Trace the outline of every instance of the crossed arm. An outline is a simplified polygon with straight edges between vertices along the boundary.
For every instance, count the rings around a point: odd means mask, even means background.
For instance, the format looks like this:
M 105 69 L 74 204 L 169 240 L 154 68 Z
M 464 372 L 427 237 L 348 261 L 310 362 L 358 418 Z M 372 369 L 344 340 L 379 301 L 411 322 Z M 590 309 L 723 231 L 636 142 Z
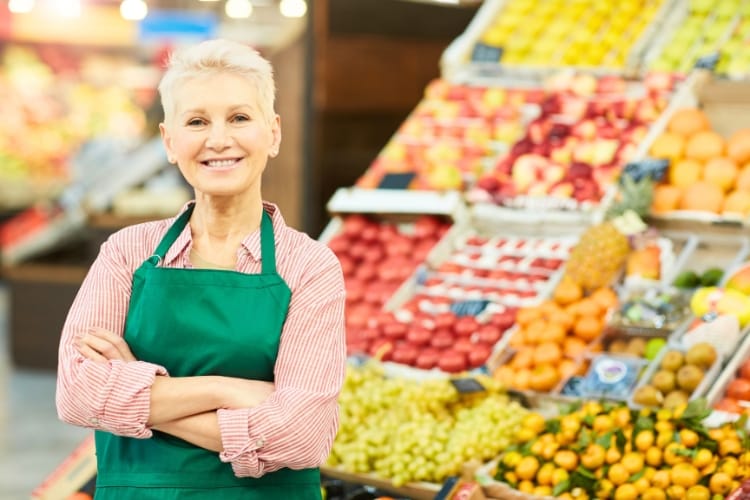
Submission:
M 150 392 L 150 410 L 147 425 L 153 429 L 173 435 L 198 446 L 221 453 L 223 448 L 216 409 L 251 408 L 258 406 L 262 402 L 274 391 L 274 385 L 269 382 L 217 376 L 177 377 L 156 376 Z M 100 328 L 93 328 L 75 341 L 75 347 L 83 357 L 94 362 L 101 363 L 117 360 L 124 362 L 132 362 L 136 360 L 125 340 L 120 336 Z

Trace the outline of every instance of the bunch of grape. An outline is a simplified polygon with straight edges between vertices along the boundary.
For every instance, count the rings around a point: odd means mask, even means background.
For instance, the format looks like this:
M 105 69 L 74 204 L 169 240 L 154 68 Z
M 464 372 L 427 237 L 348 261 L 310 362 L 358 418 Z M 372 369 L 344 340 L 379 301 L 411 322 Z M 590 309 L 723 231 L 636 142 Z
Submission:
M 397 486 L 416 481 L 441 482 L 451 475 L 459 473 L 463 464 L 470 460 L 486 461 L 494 457 L 512 443 L 522 420 L 527 411 L 517 403 L 510 400 L 490 378 L 481 380 L 487 392 L 460 394 L 448 379 L 430 379 L 420 381 L 385 377 L 376 362 L 359 367 L 350 367 L 340 396 L 341 414 L 340 428 L 328 464 L 355 473 L 373 473 L 392 482 Z

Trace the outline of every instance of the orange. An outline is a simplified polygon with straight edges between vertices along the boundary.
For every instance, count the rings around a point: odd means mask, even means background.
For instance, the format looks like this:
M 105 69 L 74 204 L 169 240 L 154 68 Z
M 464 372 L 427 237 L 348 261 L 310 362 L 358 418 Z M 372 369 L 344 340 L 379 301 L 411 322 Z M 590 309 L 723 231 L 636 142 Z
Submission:
M 529 376 L 529 388 L 535 391 L 542 392 L 548 392 L 556 387 L 560 380 L 560 375 L 557 369 L 553 366 L 549 364 L 542 364 L 535 367 L 531 372 Z
M 493 378 L 502 384 L 507 387 L 513 385 L 515 373 L 512 367 L 508 365 L 502 365 L 493 372 Z
M 574 318 L 569 312 L 561 308 L 560 311 L 557 311 L 551 314 L 548 319 L 550 324 L 559 325 L 567 331 L 569 329 L 573 326 Z
M 602 331 L 602 326 L 601 322 L 598 318 L 591 316 L 583 316 L 578 320 L 574 326 L 574 334 L 586 342 L 591 341 L 598 337 Z
M 657 158 L 669 159 L 673 161 L 676 161 L 683 156 L 686 143 L 685 137 L 681 135 L 669 132 L 664 132 L 656 138 L 649 150 L 650 156 Z
M 738 174 L 736 181 L 736 189 L 744 191 L 750 191 L 750 162 L 742 168 Z
M 686 158 L 680 159 L 671 164 L 668 171 L 668 180 L 671 185 L 684 188 L 700 180 L 703 170 L 703 165 L 698 161 L 693 159 Z
M 558 370 L 562 379 L 566 379 L 576 374 L 578 369 L 578 365 L 573 360 L 569 359 L 564 359 L 559 362 Z
M 568 276 L 564 276 L 553 292 L 553 299 L 559 304 L 564 306 L 572 303 L 580 299 L 583 295 L 582 288 L 573 279 Z
M 669 212 L 677 209 L 679 205 L 682 194 L 682 191 L 679 187 L 669 184 L 656 185 L 654 189 L 651 209 L 653 213 L 660 213 Z
M 556 302 L 553 300 L 549 299 L 542 302 L 538 307 L 542 314 L 545 319 L 549 320 L 550 316 L 556 312 L 563 311 L 562 307 Z
M 512 387 L 518 390 L 525 390 L 529 389 L 529 385 L 531 372 L 528 368 L 524 368 L 515 372 Z
M 740 165 L 750 161 L 750 129 L 741 129 L 732 134 L 727 141 L 727 155 Z
M 557 364 L 562 358 L 562 351 L 559 345 L 554 342 L 543 342 L 534 349 L 533 360 L 536 365 L 547 364 Z
M 516 352 L 509 363 L 511 367 L 518 370 L 530 368 L 533 364 L 533 358 L 534 348 L 524 348 Z
M 692 210 L 713 212 L 717 213 L 721 210 L 724 200 L 724 194 L 721 188 L 709 182 L 701 181 L 684 190 L 680 203 L 679 208 L 683 210 Z
M 542 341 L 543 335 L 546 330 L 547 326 L 547 322 L 542 319 L 536 319 L 529 324 L 526 328 L 526 344 L 536 344 Z
M 711 128 L 708 118 L 703 111 L 695 108 L 684 108 L 676 111 L 670 119 L 667 125 L 667 131 L 687 137 L 701 131 L 708 130 Z
M 563 350 L 565 357 L 574 359 L 576 358 L 585 352 L 587 348 L 587 344 L 579 337 L 569 337 L 564 340 L 563 346 Z
M 745 215 L 750 215 L 750 192 L 746 191 L 735 190 L 731 192 L 726 196 L 722 209 L 722 213 L 735 213 Z
M 693 135 L 688 139 L 684 153 L 687 158 L 691 158 L 703 162 L 707 161 L 712 158 L 722 156 L 725 149 L 725 144 L 724 140 L 718 133 L 711 131 L 701 131 Z
M 736 163 L 732 159 L 725 157 L 718 157 L 708 160 L 704 168 L 703 175 L 704 180 L 718 186 L 725 192 L 730 190 L 734 185 L 739 170 Z
M 516 319 L 516 323 L 520 326 L 526 326 L 534 320 L 541 318 L 542 312 L 539 307 L 524 307 L 517 311 Z
M 579 301 L 576 308 L 576 313 L 580 316 L 599 316 L 603 312 L 604 308 L 600 306 L 598 302 L 589 297 L 587 297 Z
M 557 345 L 562 344 L 562 343 L 566 336 L 568 328 L 562 324 L 551 322 L 547 323 L 545 331 L 541 334 L 541 340 L 544 342 L 551 342 Z
M 605 311 L 610 309 L 618 305 L 619 301 L 617 294 L 610 288 L 606 287 L 602 287 L 593 291 L 588 297 L 595 302 Z

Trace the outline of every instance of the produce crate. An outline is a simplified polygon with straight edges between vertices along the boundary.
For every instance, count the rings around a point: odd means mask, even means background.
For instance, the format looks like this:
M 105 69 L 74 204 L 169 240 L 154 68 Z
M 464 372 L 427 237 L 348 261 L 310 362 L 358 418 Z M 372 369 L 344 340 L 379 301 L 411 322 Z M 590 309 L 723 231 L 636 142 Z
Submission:
M 639 5 L 630 3 L 635 9 L 631 12 L 609 8 L 602 10 L 596 2 L 568 6 L 565 13 L 560 13 L 558 4 L 551 2 L 523 2 L 519 0 L 497 0 L 485 2 L 467 28 L 444 52 L 440 60 L 442 75 L 454 79 L 471 79 L 521 72 L 545 75 L 564 66 L 599 74 L 631 74 L 637 71 L 644 52 L 670 15 L 676 0 L 645 2 Z M 576 16 L 576 20 L 565 25 L 567 15 Z M 626 47 L 618 40 L 632 40 Z M 576 8 L 582 11 L 577 17 L 574 11 Z
M 392 494 L 417 500 L 432 500 L 441 488 L 441 484 L 420 482 L 421 483 L 411 483 L 401 486 L 395 486 L 390 480 L 371 474 L 356 474 L 345 471 L 338 467 L 321 466 L 321 474 L 328 477 L 356 484 L 360 484 L 369 486 L 392 493 Z
M 652 381 L 654 375 L 660 368 L 661 364 L 668 352 L 673 351 L 680 351 L 683 355 L 688 351 L 683 346 L 675 342 L 669 342 L 665 346 L 648 366 L 647 370 L 643 373 L 633 391 L 627 400 L 628 405 L 636 409 L 643 409 L 645 405 L 639 404 L 634 401 L 634 395 L 639 389 Z M 692 400 L 701 397 L 705 397 L 709 390 L 716 380 L 722 369 L 724 359 L 720 353 L 717 353 L 717 357 L 713 364 L 704 372 L 703 377 L 698 385 L 689 396 L 687 400 Z
M 707 117 L 713 130 L 726 142 L 732 134 L 743 128 L 748 128 L 746 118 L 750 110 L 750 82 L 722 80 L 705 71 L 694 71 L 687 79 L 685 83 L 673 97 L 668 107 L 651 128 L 634 156 L 634 161 L 654 160 L 653 154 L 666 156 L 666 146 L 659 145 L 660 151 L 654 152 L 653 148 L 657 141 L 667 129 L 668 124 L 678 111 L 687 108 L 699 108 Z M 714 226 L 728 226 L 734 229 L 750 227 L 750 213 L 724 212 L 722 206 L 730 192 L 725 192 L 722 198 L 711 203 L 712 208 L 703 210 L 688 210 L 682 207 L 692 207 L 699 201 L 707 204 L 706 193 L 702 190 L 689 194 L 689 203 L 685 205 L 684 192 L 673 198 L 669 196 L 669 190 L 659 185 L 654 197 L 654 205 L 657 209 L 651 211 L 650 218 L 657 223 L 661 221 L 673 227 L 701 233 L 709 230 Z M 683 190 L 688 190 L 697 183 L 691 183 Z M 737 166 L 741 170 L 747 168 L 744 163 Z M 671 162 L 667 159 L 661 159 L 666 165 Z M 719 207 L 713 211 L 713 205 Z

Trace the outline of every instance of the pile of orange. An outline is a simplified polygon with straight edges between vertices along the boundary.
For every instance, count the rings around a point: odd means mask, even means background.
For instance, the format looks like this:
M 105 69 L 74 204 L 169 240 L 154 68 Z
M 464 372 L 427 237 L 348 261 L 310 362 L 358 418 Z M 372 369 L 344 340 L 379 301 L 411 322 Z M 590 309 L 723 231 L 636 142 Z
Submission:
M 655 158 L 670 159 L 670 165 L 666 179 L 655 189 L 652 206 L 652 213 L 661 213 L 677 210 L 703 211 L 712 213 L 750 216 L 750 129 L 739 129 L 726 138 L 714 131 L 708 118 L 702 110 L 695 108 L 681 108 L 671 117 L 665 130 L 655 140 L 650 149 L 650 155 Z
M 604 330 L 606 313 L 617 304 L 617 294 L 610 288 L 599 288 L 586 296 L 580 286 L 566 276 L 556 287 L 552 298 L 538 305 L 519 309 L 516 319 L 516 329 L 512 332 L 509 342 L 509 359 L 494 370 L 493 376 L 505 386 L 513 389 L 546 392 L 553 390 L 560 382 L 575 374 L 583 374 L 588 368 L 581 357 L 592 342 L 599 337 Z

